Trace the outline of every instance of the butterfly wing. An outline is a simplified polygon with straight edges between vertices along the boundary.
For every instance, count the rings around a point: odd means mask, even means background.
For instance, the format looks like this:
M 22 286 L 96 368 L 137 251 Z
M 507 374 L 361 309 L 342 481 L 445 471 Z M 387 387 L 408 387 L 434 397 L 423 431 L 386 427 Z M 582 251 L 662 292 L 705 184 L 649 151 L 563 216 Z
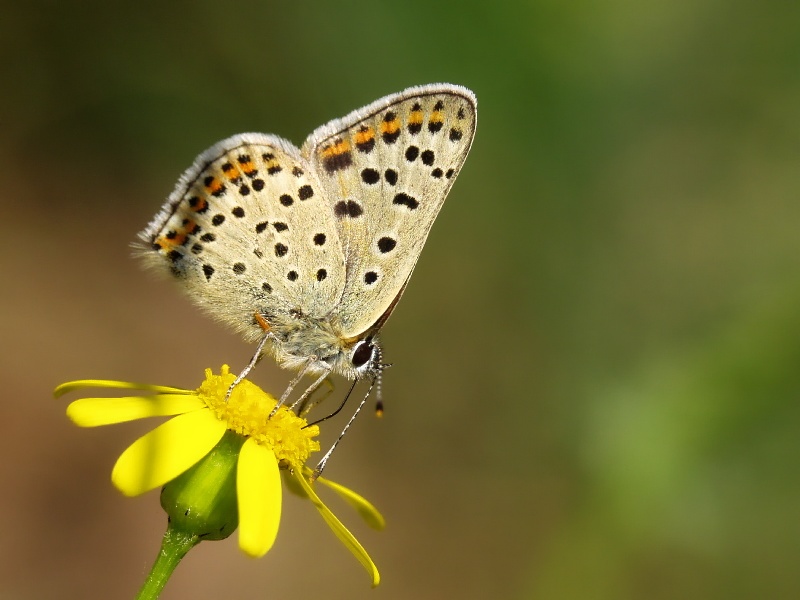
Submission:
M 444 83 L 411 88 L 386 97 L 318 129 L 308 137 L 301 152 L 313 165 L 332 207 L 345 258 L 346 278 L 343 294 L 336 311 L 343 338 L 355 337 L 372 328 L 381 327 L 403 290 L 421 252 L 429 231 L 470 149 L 476 128 L 476 98 L 472 92 L 462 87 Z
M 345 282 L 344 258 L 333 216 L 314 170 L 291 143 L 275 136 L 259 134 L 242 134 L 219 142 L 199 156 L 192 167 L 181 178 L 175 190 L 153 221 L 139 236 L 147 245 L 142 253 L 147 263 L 178 278 L 193 301 L 213 316 L 230 325 L 252 340 L 264 333 L 253 317 L 256 312 L 267 316 L 297 310 L 308 316 L 317 317 L 329 314 L 339 301 Z

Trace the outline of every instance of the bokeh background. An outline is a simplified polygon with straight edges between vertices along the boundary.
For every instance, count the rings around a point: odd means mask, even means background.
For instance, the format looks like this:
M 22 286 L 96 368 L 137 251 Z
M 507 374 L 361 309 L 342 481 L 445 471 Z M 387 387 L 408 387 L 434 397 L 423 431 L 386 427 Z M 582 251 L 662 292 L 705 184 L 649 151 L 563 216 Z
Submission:
M 334 456 L 326 474 L 362 492 L 384 511 L 389 526 L 380 534 L 366 528 L 345 506 L 330 502 L 378 562 L 384 581 L 376 591 L 308 503 L 288 497 L 276 547 L 258 562 L 240 556 L 234 539 L 198 546 L 178 569 L 163 598 L 360 598 L 705 599 L 800 598 L 800 234 L 800 3 L 701 0 L 474 2 L 273 2 L 11 2 L 0 5 L 1 332 L 2 341 L 0 598 L 132 598 L 156 553 L 165 522 L 155 493 L 133 500 L 121 498 L 108 480 L 116 456 L 152 422 L 79 431 L 64 418 L 65 399 L 52 400 L 52 388 L 61 381 L 94 376 L 195 387 L 205 366 L 244 366 L 253 349 L 194 309 L 171 282 L 153 278 L 131 259 L 129 245 L 200 151 L 230 134 L 253 130 L 277 133 L 299 143 L 318 125 L 409 85 L 445 81 L 469 86 L 479 97 L 479 127 L 473 150 L 433 230 L 408 291 L 383 333 L 387 360 L 395 364 L 384 379 L 386 418 L 363 415 Z M 264 362 L 253 376 L 265 388 L 280 393 L 289 375 Z M 324 431 L 329 441 L 340 422 Z

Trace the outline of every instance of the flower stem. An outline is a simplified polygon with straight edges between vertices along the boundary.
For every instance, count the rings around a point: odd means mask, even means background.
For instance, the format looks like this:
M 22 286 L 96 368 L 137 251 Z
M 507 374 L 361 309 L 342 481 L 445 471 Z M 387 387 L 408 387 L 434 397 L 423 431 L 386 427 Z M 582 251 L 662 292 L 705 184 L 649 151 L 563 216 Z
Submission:
M 144 584 L 136 597 L 136 600 L 153 600 L 157 599 L 178 564 L 191 548 L 201 541 L 198 536 L 182 531 L 176 530 L 169 524 L 164 535 L 159 553 Z

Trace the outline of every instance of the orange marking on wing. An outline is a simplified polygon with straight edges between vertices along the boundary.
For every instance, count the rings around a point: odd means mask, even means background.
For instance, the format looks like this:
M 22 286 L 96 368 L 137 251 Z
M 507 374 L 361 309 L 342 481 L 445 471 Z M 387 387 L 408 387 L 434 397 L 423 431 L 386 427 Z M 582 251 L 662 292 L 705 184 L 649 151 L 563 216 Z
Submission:
M 429 121 L 431 123 L 440 123 L 443 121 L 442 112 L 440 111 L 433 111 L 430 116 Z
M 201 212 L 207 209 L 209 203 L 205 199 L 197 197 L 195 204 L 192 207 L 191 203 L 190 206 L 191 210 L 195 212 Z
M 423 121 L 423 112 L 420 110 L 415 110 L 410 113 L 408 123 L 411 125 L 421 125 Z
M 337 140 L 336 142 L 322 149 L 321 153 L 323 158 L 331 158 L 350 152 L 351 149 L 349 141 L 345 140 Z
M 243 163 L 240 163 L 241 169 L 245 174 L 247 174 L 251 173 L 256 170 L 254 163 L 250 160 Z
M 375 131 L 371 126 L 366 129 L 355 133 L 354 140 L 355 144 L 360 145 L 366 144 L 373 140 L 375 136 Z
M 380 126 L 382 134 L 393 134 L 398 131 L 400 127 L 400 120 L 396 118 L 390 121 L 382 121 Z
M 220 180 L 216 178 L 212 178 L 212 180 L 206 185 L 206 189 L 212 194 L 213 194 L 219 191 L 223 188 L 223 184 Z
M 163 251 L 167 252 L 177 246 L 184 244 L 187 238 L 187 234 L 184 232 L 176 232 L 174 236 L 168 237 L 167 234 L 156 239 L 155 244 L 159 245 Z
M 223 169 L 223 171 L 228 180 L 231 181 L 241 177 L 241 174 L 235 166 L 231 165 L 227 170 Z
M 184 224 L 183 230 L 187 235 L 195 234 L 199 229 L 199 225 L 194 221 L 188 218 Z

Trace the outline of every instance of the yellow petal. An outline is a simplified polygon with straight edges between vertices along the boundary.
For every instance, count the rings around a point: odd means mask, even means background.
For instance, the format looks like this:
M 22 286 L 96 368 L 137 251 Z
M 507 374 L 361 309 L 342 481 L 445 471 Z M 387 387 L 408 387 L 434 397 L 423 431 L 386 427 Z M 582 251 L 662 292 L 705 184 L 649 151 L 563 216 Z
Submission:
M 158 394 L 160 395 L 147 396 L 112 398 L 85 398 L 74 401 L 67 407 L 67 416 L 76 424 L 82 427 L 91 427 L 123 422 L 154 416 L 166 416 L 180 414 L 199 409 L 206 405 L 194 394 Z
M 194 391 L 171 387 L 110 380 L 77 380 L 64 383 L 56 387 L 53 394 L 57 398 L 76 389 L 87 388 L 133 389 L 140 390 L 151 391 L 159 393 L 179 393 L 190 394 Z
M 237 491 L 239 515 L 239 546 L 247 555 L 257 558 L 263 556 L 272 546 L 277 535 L 281 513 L 281 480 L 277 460 L 272 450 L 256 443 L 253 439 L 248 439 L 241 448 L 237 469 Z
M 201 409 L 175 417 L 140 438 L 124 451 L 117 461 L 112 471 L 112 482 L 124 494 L 130 496 L 138 495 L 160 486 L 178 476 L 208 453 L 220 440 L 226 429 L 225 424 L 215 418 L 209 409 Z
M 315 506 L 334 533 L 344 544 L 357 559 L 367 571 L 372 579 L 372 587 L 376 587 L 380 581 L 380 576 L 376 566 L 366 551 L 349 531 L 325 505 L 321 500 L 303 475 L 297 470 L 295 476 L 309 498 Z
M 317 481 L 333 490 L 353 507 L 370 527 L 374 529 L 381 530 L 385 527 L 385 520 L 379 511 L 368 501 L 360 495 L 346 487 L 320 476 Z

